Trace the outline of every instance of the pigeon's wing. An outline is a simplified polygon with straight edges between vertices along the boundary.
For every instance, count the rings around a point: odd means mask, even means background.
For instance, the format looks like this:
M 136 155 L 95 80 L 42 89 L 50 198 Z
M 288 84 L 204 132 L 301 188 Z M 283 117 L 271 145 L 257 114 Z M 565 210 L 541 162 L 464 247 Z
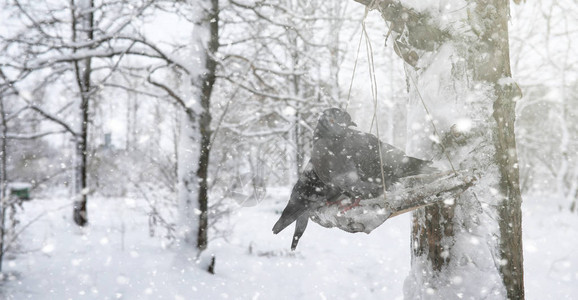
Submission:
M 354 130 L 349 130 L 343 143 L 344 150 L 351 161 L 353 162 L 359 176 L 358 180 L 355 184 L 356 194 L 355 196 L 364 199 L 377 197 L 383 193 L 382 178 L 380 164 L 378 140 L 373 135 L 364 133 Z M 385 177 L 387 182 L 389 172 L 385 169 Z
M 344 147 L 349 154 L 354 162 L 363 181 L 377 181 L 381 179 L 381 175 L 378 140 L 373 135 L 350 129 L 344 142 Z
M 377 197 L 383 193 L 383 188 L 381 182 L 381 175 L 377 139 L 373 140 L 371 135 L 348 129 L 343 132 L 341 136 L 324 137 L 317 139 L 314 143 L 311 160 L 314 167 L 321 180 L 329 186 L 335 186 L 350 197 L 365 199 Z
M 291 245 L 291 250 L 293 251 L 296 249 L 297 245 L 307 226 L 309 218 L 309 213 L 307 212 L 302 214 L 297 218 L 296 223 L 295 229 L 292 242 Z
M 353 158 L 358 169 L 361 181 L 375 183 L 381 183 L 384 179 L 386 188 L 390 186 L 400 178 L 424 173 L 428 173 L 436 169 L 429 167 L 431 162 L 407 156 L 403 151 L 391 145 L 381 142 L 376 136 L 350 129 L 346 141 L 345 148 L 349 149 L 348 151 L 354 154 Z M 373 193 L 382 191 L 372 190 Z M 382 189 L 381 184 L 377 185 Z
M 273 227 L 273 232 L 276 234 L 283 230 L 311 208 L 311 206 L 316 202 L 324 201 L 326 198 L 326 191 L 324 183 L 318 177 L 311 166 L 308 166 L 294 186 L 288 203 L 284 209 L 279 219 Z
M 334 186 L 343 190 L 346 191 L 350 185 L 358 180 L 357 169 L 353 161 L 349 159 L 350 155 L 343 149 L 343 137 L 329 137 L 325 138 L 319 138 L 314 142 L 311 157 L 311 162 L 314 168 L 315 172 L 324 183 L 329 186 Z
M 433 162 L 408 156 L 401 150 L 391 145 L 385 143 L 381 143 L 382 155 L 384 158 L 384 168 L 387 169 L 395 181 L 400 178 L 410 176 L 414 176 L 419 174 L 430 173 L 438 169 L 436 169 L 430 166 Z

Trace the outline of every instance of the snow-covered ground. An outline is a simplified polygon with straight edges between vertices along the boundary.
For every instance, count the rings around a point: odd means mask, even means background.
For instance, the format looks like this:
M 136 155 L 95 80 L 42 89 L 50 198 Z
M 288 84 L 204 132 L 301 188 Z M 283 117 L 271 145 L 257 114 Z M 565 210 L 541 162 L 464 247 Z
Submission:
M 84 230 L 72 225 L 69 201 L 64 197 L 27 201 L 22 217 L 22 225 L 40 216 L 21 236 L 21 253 L 5 261 L 7 278 L 0 286 L 0 299 L 311 299 L 403 299 L 403 282 L 409 270 L 409 214 L 393 218 L 369 235 L 363 234 L 351 234 L 310 224 L 295 253 L 289 250 L 293 227 L 276 236 L 271 233 L 271 228 L 278 217 L 276 213 L 284 207 L 288 189 L 270 189 L 268 199 L 256 207 L 237 208 L 230 220 L 233 230 L 227 241 L 221 239 L 211 240 L 210 252 L 216 255 L 216 275 L 211 275 L 182 261 L 172 248 L 164 248 L 159 238 L 149 238 L 146 212 L 135 199 L 93 198 L 90 202 L 89 210 L 91 225 Z M 578 292 L 578 215 L 559 210 L 547 200 L 532 198 L 524 203 L 524 245 L 527 299 L 574 299 Z

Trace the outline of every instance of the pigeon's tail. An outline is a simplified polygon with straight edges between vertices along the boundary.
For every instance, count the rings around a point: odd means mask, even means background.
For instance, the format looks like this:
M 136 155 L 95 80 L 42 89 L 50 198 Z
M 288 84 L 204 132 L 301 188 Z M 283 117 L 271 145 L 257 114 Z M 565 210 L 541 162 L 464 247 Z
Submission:
M 307 207 L 304 205 L 300 205 L 290 201 L 287 206 L 283 211 L 279 220 L 275 224 L 272 230 L 274 234 L 277 234 L 283 230 L 295 221 L 302 215 L 307 211 Z
M 426 161 L 427 163 L 420 166 L 420 174 L 432 174 L 438 172 L 440 171 L 435 167 L 434 167 L 430 165 L 434 163 L 430 161 Z
M 293 251 L 295 250 L 300 239 L 303 234 L 304 233 L 308 223 L 309 215 L 306 213 L 302 213 L 296 220 L 296 224 L 292 242 L 291 245 L 291 250 Z

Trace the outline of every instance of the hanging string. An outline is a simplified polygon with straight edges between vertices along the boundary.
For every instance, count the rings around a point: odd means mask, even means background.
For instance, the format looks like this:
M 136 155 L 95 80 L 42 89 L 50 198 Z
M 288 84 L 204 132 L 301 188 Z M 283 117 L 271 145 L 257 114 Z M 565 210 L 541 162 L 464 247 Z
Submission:
M 367 58 L 368 62 L 369 72 L 371 87 L 373 103 L 374 108 L 373 115 L 370 127 L 370 133 L 375 121 L 376 135 L 378 138 L 378 150 L 380 162 L 381 180 L 382 184 L 383 192 L 384 203 L 387 208 L 390 205 L 387 202 L 385 180 L 385 174 L 383 165 L 383 157 L 381 143 L 379 140 L 380 132 L 379 133 L 378 107 L 377 82 L 375 72 L 375 66 L 372 45 L 367 32 L 365 24 L 365 21 L 369 8 L 366 7 L 366 11 L 364 19 L 362 22 L 362 33 L 365 38 Z
M 360 36 L 356 53 L 356 57 L 354 63 L 352 74 L 348 91 L 347 100 L 345 108 L 345 110 L 347 110 L 350 103 L 350 99 L 354 80 L 358 63 L 359 55 L 362 42 L 363 34 L 361 32 Z M 363 23 L 366 17 L 367 17 L 368 9 L 366 8 L 364 16 L 362 21 L 362 25 Z
M 377 82 L 375 72 L 375 68 L 372 45 L 366 30 L 365 21 L 371 6 L 372 8 L 376 0 L 373 0 L 370 5 L 366 6 L 364 16 L 361 23 L 362 27 L 362 30 L 358 44 L 352 75 L 348 92 L 347 100 L 345 110 L 349 107 L 352 88 L 356 72 L 362 40 L 365 37 L 366 50 L 368 61 L 371 88 L 374 110 L 372 120 L 370 126 L 370 133 L 375 121 L 376 134 L 379 139 L 379 130 L 377 112 L 378 108 L 377 89 Z M 385 206 L 389 208 L 389 204 L 387 203 L 385 181 L 385 174 L 383 166 L 383 156 L 381 146 L 381 142 L 378 142 L 378 148 L 380 163 L 381 178 L 383 190 L 383 195 Z
M 353 83 L 355 75 L 358 62 L 358 59 L 361 46 L 362 39 L 363 35 L 360 35 L 360 37 L 357 50 L 356 58 L 354 64 L 352 75 L 349 87 L 347 98 L 346 107 L 345 105 L 345 110 L 347 110 L 350 103 L 350 99 Z
M 378 105 L 377 84 L 373 52 L 373 48 L 367 32 L 365 23 L 369 10 L 375 1 L 374 0 L 370 6 L 366 6 L 364 17 L 361 23 L 362 27 L 362 31 L 358 45 L 355 62 L 354 63 L 353 72 L 349 88 L 346 106 L 346 110 L 350 103 L 350 98 L 358 62 L 359 55 L 362 39 L 365 38 L 366 51 L 368 63 L 374 112 L 370 126 L 370 133 L 375 122 L 376 134 L 379 139 L 380 133 L 379 134 Z M 440 139 L 438 142 L 445 156 L 448 161 L 453 172 L 457 174 L 457 172 L 452 162 L 446 149 L 441 140 L 441 136 L 438 131 L 432 116 L 427 106 L 423 97 L 420 92 L 415 80 L 409 73 L 406 68 L 404 63 L 404 74 L 411 79 L 421 103 L 424 108 L 427 117 L 431 124 L 437 138 Z M 383 156 L 381 146 L 381 142 L 378 142 L 378 149 L 380 161 L 380 167 L 383 192 L 383 196 L 386 207 L 389 207 L 386 196 L 385 177 L 383 162 Z M 394 47 L 396 47 L 398 53 L 401 53 L 398 45 L 394 41 Z M 387 38 L 391 33 L 391 27 L 387 34 Z
M 376 127 L 376 131 L 378 131 L 378 126 L 376 121 L 377 115 L 377 109 L 378 105 L 377 96 L 377 84 L 376 80 L 375 71 L 373 51 L 372 45 L 366 30 L 365 23 L 364 21 L 362 24 L 362 32 L 365 38 L 366 51 L 371 87 L 371 91 L 374 109 L 370 126 L 370 133 L 373 128 L 375 121 Z

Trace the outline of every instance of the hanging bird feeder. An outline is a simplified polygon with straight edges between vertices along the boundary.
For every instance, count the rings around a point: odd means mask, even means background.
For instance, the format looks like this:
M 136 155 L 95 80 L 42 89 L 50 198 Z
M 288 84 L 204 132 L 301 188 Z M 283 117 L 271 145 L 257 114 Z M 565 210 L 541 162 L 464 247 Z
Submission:
M 324 111 L 315 130 L 311 161 L 300 176 L 298 181 L 294 186 L 288 203 L 273 228 L 273 233 L 277 234 L 292 223 L 296 224 L 291 249 L 295 249 L 306 228 L 309 218 L 323 227 L 335 227 L 351 233 L 362 232 L 369 233 L 382 224 L 391 217 L 429 205 L 445 201 L 450 204 L 475 182 L 475 177 L 467 170 L 457 171 L 452 167 L 452 171 L 441 172 L 431 166 L 432 162 L 405 155 L 403 151 L 381 141 L 375 136 L 349 128 L 355 125 L 346 111 L 336 108 L 332 108 Z M 342 205 L 348 202 L 352 205 Z

